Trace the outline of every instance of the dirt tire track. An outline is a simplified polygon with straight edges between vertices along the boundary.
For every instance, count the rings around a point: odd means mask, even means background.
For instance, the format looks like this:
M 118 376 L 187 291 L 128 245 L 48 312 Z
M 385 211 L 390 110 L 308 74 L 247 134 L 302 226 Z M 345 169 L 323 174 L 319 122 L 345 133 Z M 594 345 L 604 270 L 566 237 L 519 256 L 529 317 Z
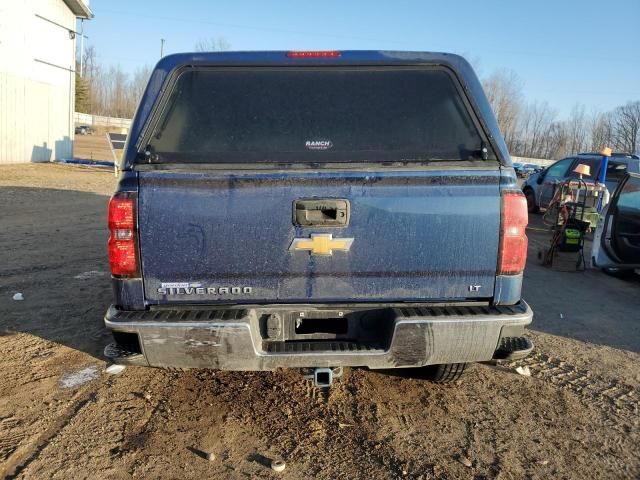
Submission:
M 95 400 L 95 392 L 91 390 L 82 389 L 75 394 L 70 405 L 65 410 L 44 432 L 25 443 L 20 443 L 17 447 L 1 466 L 0 473 L 0 477 L 11 479 L 17 478 L 54 438 L 59 435 L 63 434 L 65 428 L 73 419 L 84 408 L 91 402 Z
M 579 395 L 586 403 L 595 405 L 625 419 L 637 424 L 639 418 L 640 396 L 638 392 L 634 387 L 614 378 L 606 378 L 583 368 L 579 368 L 558 358 L 550 356 L 543 352 L 537 351 L 529 357 L 519 362 L 514 362 L 512 366 L 528 366 L 534 378 L 541 378 L 561 388 L 568 389 Z
M 7 461 L 9 458 L 18 447 L 26 435 L 26 431 L 24 429 L 20 430 L 20 420 L 12 416 L 8 416 L 0 419 L 0 464 Z

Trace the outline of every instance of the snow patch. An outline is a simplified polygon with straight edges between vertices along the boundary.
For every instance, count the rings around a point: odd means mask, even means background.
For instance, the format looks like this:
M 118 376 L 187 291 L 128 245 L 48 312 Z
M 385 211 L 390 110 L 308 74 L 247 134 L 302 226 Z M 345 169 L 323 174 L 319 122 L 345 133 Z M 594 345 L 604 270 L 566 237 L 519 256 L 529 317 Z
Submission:
M 93 270 L 91 271 L 83 272 L 73 277 L 73 278 L 78 279 L 88 279 L 105 275 L 104 271 Z
M 98 377 L 98 366 L 92 365 L 81 370 L 74 372 L 66 373 L 60 380 L 60 386 L 66 389 L 73 388 L 91 381 Z

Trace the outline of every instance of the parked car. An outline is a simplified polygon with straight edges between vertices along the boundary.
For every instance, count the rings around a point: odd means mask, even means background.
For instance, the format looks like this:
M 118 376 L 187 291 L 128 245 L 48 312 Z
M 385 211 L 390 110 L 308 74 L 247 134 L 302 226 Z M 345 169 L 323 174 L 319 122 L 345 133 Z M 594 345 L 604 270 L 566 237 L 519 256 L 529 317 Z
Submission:
M 514 162 L 512 165 L 515 171 L 517 176 L 520 177 L 522 176 L 522 171 L 524 164 L 519 162 Z
M 513 165 L 515 171 L 518 177 L 525 178 L 534 173 L 541 170 L 541 168 L 533 164 L 528 163 L 526 164 L 516 162 Z
M 86 135 L 93 134 L 95 131 L 91 126 L 87 125 L 79 125 L 75 127 L 75 134 Z
M 522 185 L 522 189 L 527 199 L 529 213 L 535 213 L 541 208 L 546 208 L 554 195 L 556 186 L 569 178 L 577 178 L 578 174 L 573 171 L 578 164 L 585 164 L 590 167 L 591 175 L 582 177 L 587 181 L 592 183 L 598 177 L 603 157 L 597 153 L 583 153 L 575 156 L 565 158 L 558 161 L 541 171 L 530 175 Z M 620 180 L 627 173 L 640 173 L 640 158 L 636 155 L 621 153 L 613 153 L 609 159 L 607 169 L 605 183 L 610 193 L 615 190 Z
M 609 203 L 603 212 L 598 223 L 594 236 L 592 255 L 592 265 L 601 268 L 608 272 L 618 274 L 640 269 L 640 175 L 633 173 L 624 175 Z
M 161 59 L 143 96 L 132 125 L 115 194 L 109 203 L 109 258 L 115 296 L 104 321 L 115 337 L 104 353 L 116 363 L 161 367 L 266 370 L 281 368 L 312 368 L 318 386 L 330 385 L 334 367 L 423 368 L 423 375 L 439 382 L 456 380 L 469 362 L 524 358 L 534 347 L 524 333 L 533 313 L 520 294 L 527 253 L 527 203 L 512 174 L 510 158 L 483 89 L 470 65 L 458 55 L 386 51 L 177 53 Z
M 523 166 L 523 167 L 529 175 L 541 172 L 544 168 L 544 167 L 534 164 L 528 163 Z

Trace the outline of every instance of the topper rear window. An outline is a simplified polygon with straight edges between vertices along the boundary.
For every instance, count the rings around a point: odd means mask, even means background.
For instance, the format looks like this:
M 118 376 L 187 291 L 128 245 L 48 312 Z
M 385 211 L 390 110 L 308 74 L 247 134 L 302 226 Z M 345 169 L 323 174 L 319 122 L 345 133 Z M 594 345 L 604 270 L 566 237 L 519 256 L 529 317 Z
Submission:
M 302 68 L 284 67 L 280 68 L 190 68 L 182 72 L 175 81 L 148 141 L 147 149 L 153 153 L 151 161 L 155 163 L 266 163 L 391 161 L 470 160 L 480 158 L 484 140 L 453 77 L 442 68 Z M 490 149 L 488 158 L 496 158 Z

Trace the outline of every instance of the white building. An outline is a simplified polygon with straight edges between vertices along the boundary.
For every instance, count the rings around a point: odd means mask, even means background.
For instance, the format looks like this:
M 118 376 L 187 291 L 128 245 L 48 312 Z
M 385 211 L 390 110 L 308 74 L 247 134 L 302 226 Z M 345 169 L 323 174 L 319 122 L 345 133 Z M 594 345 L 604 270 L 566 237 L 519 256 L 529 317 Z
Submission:
M 80 36 L 76 34 L 76 18 L 91 19 L 92 13 L 84 0 L 0 0 L 0 163 L 42 162 L 73 157 L 74 124 L 73 120 L 75 93 L 75 48 Z

